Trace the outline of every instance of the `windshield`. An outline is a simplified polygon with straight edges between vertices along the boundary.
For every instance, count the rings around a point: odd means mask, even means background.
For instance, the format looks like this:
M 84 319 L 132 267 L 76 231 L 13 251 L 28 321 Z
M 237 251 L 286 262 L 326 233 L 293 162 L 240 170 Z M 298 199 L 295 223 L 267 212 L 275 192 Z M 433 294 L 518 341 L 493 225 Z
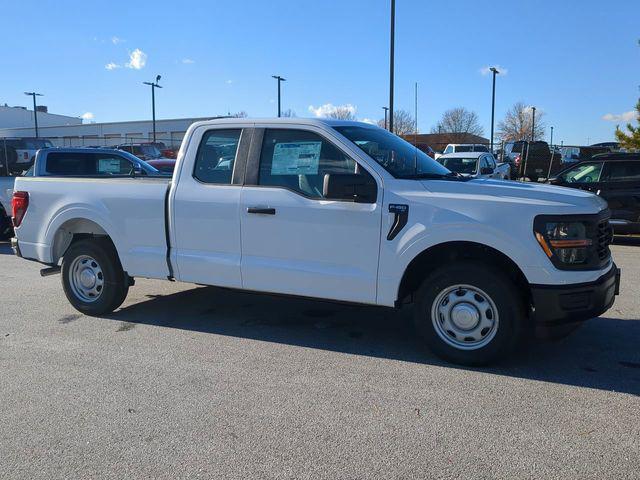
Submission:
M 356 145 L 384 168 L 392 175 L 397 178 L 411 178 L 417 176 L 445 176 L 452 173 L 423 152 L 399 137 L 387 131 L 377 127 L 369 127 L 351 125 L 333 127 Z
M 477 158 L 444 158 L 443 161 L 443 165 L 451 171 L 463 174 L 475 174 L 477 165 Z
M 147 174 L 152 175 L 160 174 L 160 171 L 151 165 L 144 161 L 142 161 L 134 155 L 126 151 L 122 150 L 123 151 L 118 151 L 118 154 L 129 159 L 134 165 L 139 165 Z

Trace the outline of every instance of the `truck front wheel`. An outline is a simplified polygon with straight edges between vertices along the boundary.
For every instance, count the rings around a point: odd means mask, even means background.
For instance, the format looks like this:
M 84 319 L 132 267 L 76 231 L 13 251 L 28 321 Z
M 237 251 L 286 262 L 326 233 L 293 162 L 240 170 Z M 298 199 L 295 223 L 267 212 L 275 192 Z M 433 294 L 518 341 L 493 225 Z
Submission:
M 63 257 L 62 270 L 62 282 L 66 297 L 73 307 L 85 315 L 98 316 L 111 313 L 123 303 L 128 292 L 129 284 L 127 277 L 123 270 L 114 247 L 108 240 L 99 237 L 83 239 L 73 243 Z
M 522 339 L 526 323 L 526 311 L 522 296 L 508 276 L 495 270 L 491 266 L 476 262 L 461 262 L 438 268 L 427 277 L 417 291 L 414 318 L 415 325 L 432 351 L 439 356 L 451 362 L 466 365 L 481 365 L 489 363 L 507 355 L 512 352 Z

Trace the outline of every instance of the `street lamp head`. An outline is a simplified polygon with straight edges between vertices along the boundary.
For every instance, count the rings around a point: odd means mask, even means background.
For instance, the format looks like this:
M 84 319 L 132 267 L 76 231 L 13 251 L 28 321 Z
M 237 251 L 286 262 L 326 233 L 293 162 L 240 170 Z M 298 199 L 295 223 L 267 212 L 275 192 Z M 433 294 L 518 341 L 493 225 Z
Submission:
M 491 66 L 490 71 L 494 73 L 494 75 L 500 73 L 498 69 L 496 67 L 492 67 Z
M 158 83 L 160 81 L 161 77 L 161 75 L 157 75 L 156 78 L 156 83 Z
M 32 96 L 43 96 L 45 95 L 34 92 L 24 92 L 25 95 Z

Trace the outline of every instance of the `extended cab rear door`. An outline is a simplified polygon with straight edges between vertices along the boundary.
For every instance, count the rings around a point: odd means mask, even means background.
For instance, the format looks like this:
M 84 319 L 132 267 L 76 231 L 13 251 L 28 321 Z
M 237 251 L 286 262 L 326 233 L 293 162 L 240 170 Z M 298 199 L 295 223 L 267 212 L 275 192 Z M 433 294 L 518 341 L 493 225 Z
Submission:
M 228 287 L 241 288 L 240 261 L 241 256 L 239 203 L 244 174 L 246 155 L 253 131 L 252 126 L 223 125 L 198 126 L 191 136 L 182 163 L 173 180 L 175 187 L 170 200 L 172 241 L 171 260 L 176 270 L 173 275 L 181 281 Z
M 242 190 L 240 208 L 242 247 L 242 276 L 244 289 L 375 304 L 381 223 L 382 185 L 377 175 L 358 163 L 338 141 L 319 128 L 311 125 L 304 126 L 280 124 L 275 128 L 256 128 L 247 166 L 246 183 Z M 377 197 L 370 204 L 326 199 L 323 195 L 323 180 L 326 173 L 361 173 L 377 183 Z

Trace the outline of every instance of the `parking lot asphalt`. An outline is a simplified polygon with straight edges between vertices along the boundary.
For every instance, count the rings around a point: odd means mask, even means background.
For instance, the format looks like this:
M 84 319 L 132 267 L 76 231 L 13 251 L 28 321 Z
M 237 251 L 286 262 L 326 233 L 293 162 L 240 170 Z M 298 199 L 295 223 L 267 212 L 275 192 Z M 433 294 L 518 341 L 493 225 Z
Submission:
M 59 276 L 40 278 L 38 264 L 14 258 L 6 242 L 0 245 L 0 478 L 11 478 L 466 478 L 640 478 L 640 239 L 619 239 L 613 249 L 615 261 L 623 268 L 622 291 L 612 309 L 562 341 L 536 343 L 500 366 L 480 369 L 459 368 L 443 362 L 424 349 L 408 325 L 408 312 L 284 298 L 151 280 L 137 280 L 121 310 L 105 318 L 86 317 L 73 310 L 62 293 Z

